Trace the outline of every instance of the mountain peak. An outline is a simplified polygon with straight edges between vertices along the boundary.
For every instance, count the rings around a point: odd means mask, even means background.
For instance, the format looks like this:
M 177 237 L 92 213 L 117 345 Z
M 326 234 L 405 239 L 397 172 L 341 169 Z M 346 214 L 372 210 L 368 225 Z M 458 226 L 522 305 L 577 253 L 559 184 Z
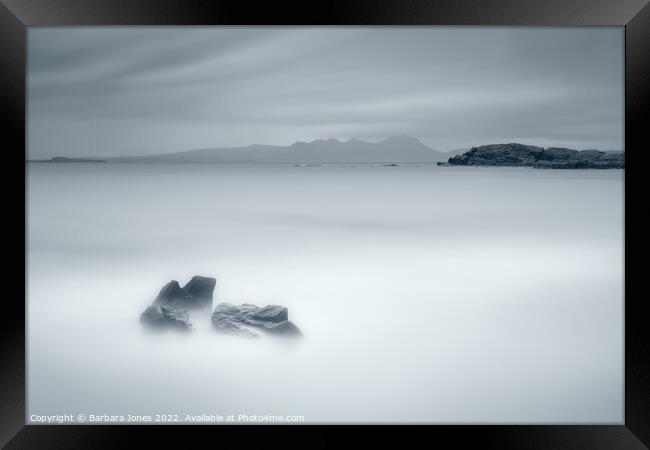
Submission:
M 320 138 L 322 139 L 317 139 L 310 141 L 297 141 L 290 145 L 293 147 L 303 145 L 309 145 L 314 144 L 318 145 L 327 144 L 333 145 L 342 144 L 342 142 L 334 138 L 324 139 Z
M 405 143 L 423 145 L 419 140 L 415 138 L 405 134 L 396 135 L 390 136 L 383 140 L 382 143 L 392 143 L 390 144 Z
M 342 143 L 338 140 L 333 138 L 328 138 L 330 139 L 317 139 L 310 142 L 308 143 L 313 144 L 340 144 Z

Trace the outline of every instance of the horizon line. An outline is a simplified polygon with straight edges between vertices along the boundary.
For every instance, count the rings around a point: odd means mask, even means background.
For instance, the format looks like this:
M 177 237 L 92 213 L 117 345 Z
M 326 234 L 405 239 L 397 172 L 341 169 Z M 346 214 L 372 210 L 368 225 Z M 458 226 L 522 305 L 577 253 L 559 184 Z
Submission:
M 56 155 L 46 159 L 25 159 L 26 162 L 48 161 L 55 158 L 81 159 L 94 160 L 103 160 L 131 158 L 143 158 L 168 155 L 189 153 L 197 151 L 208 150 L 215 150 L 213 151 L 244 149 L 256 146 L 260 146 L 284 148 L 290 148 L 299 144 L 312 144 L 320 142 L 334 142 L 338 144 L 344 144 L 352 142 L 358 142 L 375 145 L 383 143 L 394 138 L 405 138 L 416 141 L 423 146 L 434 152 L 441 153 L 448 153 L 462 151 L 466 152 L 478 147 L 497 145 L 523 145 L 545 149 L 556 148 L 562 148 L 579 151 L 584 151 L 595 150 L 605 152 L 625 152 L 625 149 L 606 149 L 590 148 L 578 149 L 569 147 L 553 146 L 545 146 L 529 144 L 514 141 L 506 142 L 500 142 L 462 147 L 446 150 L 441 150 L 435 149 L 424 143 L 418 138 L 403 133 L 388 136 L 378 141 L 374 142 L 355 137 L 350 137 L 344 140 L 335 138 L 317 138 L 310 141 L 306 141 L 298 140 L 286 145 L 255 143 L 233 146 L 203 147 L 186 150 L 179 150 L 161 153 L 150 153 L 138 155 L 110 156 L 74 156 Z

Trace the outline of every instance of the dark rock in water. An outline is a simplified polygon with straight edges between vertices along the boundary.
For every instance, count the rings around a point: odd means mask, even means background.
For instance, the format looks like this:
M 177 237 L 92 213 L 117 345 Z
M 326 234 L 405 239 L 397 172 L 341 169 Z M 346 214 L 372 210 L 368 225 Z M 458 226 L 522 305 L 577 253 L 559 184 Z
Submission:
M 475 147 L 464 153 L 453 157 L 448 160 L 448 164 L 452 166 L 517 166 L 556 169 L 596 169 L 625 168 L 625 157 L 623 152 L 606 152 L 595 150 L 587 150 L 581 151 L 565 148 L 545 148 L 514 143 L 498 144 Z
M 282 322 L 288 320 L 288 311 L 286 307 L 275 305 L 270 305 L 257 309 L 251 312 L 250 317 L 252 319 L 263 321 L 274 322 Z
M 172 280 L 163 287 L 154 301 L 154 305 L 159 306 L 165 306 L 171 309 L 177 310 L 181 309 L 194 310 L 211 310 L 213 293 L 217 281 L 213 278 L 198 276 L 194 276 L 182 289 L 176 280 Z
M 276 305 L 270 305 L 261 308 L 251 304 L 245 304 L 238 306 L 227 303 L 220 303 L 215 309 L 211 318 L 212 324 L 214 329 L 222 333 L 246 337 L 260 337 L 259 331 L 277 336 L 292 337 L 303 336 L 297 326 L 288 320 L 288 312 L 287 308 Z
M 200 301 L 203 309 L 212 310 L 213 293 L 216 283 L 216 279 L 208 277 L 199 276 L 195 276 L 182 288 L 194 298 Z
M 217 280 L 208 277 L 194 276 L 183 288 L 175 279 L 171 281 L 162 288 L 152 304 L 140 315 L 140 322 L 144 327 L 163 329 L 170 328 L 189 331 L 192 327 L 189 321 L 188 311 L 194 310 L 211 311 L 213 292 Z
M 144 326 L 148 328 L 160 330 L 171 329 L 181 331 L 190 331 L 192 327 L 189 321 L 189 317 L 186 311 L 182 310 L 173 310 L 166 307 L 150 306 L 140 315 L 140 323 Z
M 187 292 L 184 291 L 176 280 L 173 280 L 163 286 L 155 300 L 155 302 L 163 302 L 168 301 L 187 296 Z

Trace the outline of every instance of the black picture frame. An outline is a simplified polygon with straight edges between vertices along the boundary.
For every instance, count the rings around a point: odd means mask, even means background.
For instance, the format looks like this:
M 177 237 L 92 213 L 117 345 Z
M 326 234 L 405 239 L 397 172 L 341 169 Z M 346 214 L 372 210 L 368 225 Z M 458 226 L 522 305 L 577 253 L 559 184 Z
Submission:
M 650 336 L 643 311 L 647 296 L 635 294 L 635 285 L 640 284 L 639 267 L 634 265 L 634 255 L 642 249 L 643 236 L 640 231 L 648 219 L 631 219 L 632 198 L 643 178 L 639 172 L 646 149 L 644 145 L 649 121 L 650 76 L 650 6 L 647 0 L 490 0 L 322 0 L 298 3 L 218 0 L 1 0 L 0 8 L 0 108 L 2 112 L 4 159 L 3 191 L 11 202 L 5 203 L 4 244 L 14 244 L 4 258 L 9 271 L 5 276 L 5 293 L 0 311 L 1 354 L 0 444 L 8 448 L 128 448 L 159 443 L 162 447 L 182 445 L 202 439 L 222 448 L 229 440 L 247 448 L 256 445 L 309 448 L 337 446 L 363 438 L 364 448 L 368 442 L 401 445 L 416 437 L 434 445 L 440 442 L 452 443 L 453 447 L 551 449 L 635 449 L 650 446 Z M 528 26 L 625 26 L 625 147 L 626 153 L 625 204 L 625 421 L 622 425 L 384 426 L 153 426 L 25 425 L 25 313 L 26 283 L 19 285 L 20 275 L 25 279 L 26 258 L 25 201 L 25 173 L 18 169 L 25 163 L 25 124 L 26 27 L 73 25 L 505 25 Z

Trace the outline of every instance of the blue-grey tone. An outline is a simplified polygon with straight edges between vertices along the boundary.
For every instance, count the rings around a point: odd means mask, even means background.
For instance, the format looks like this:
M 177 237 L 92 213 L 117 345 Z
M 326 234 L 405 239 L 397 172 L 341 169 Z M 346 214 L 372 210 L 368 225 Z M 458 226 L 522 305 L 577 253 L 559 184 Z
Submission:
M 623 28 L 385 27 L 89 27 L 28 29 L 28 159 L 50 161 L 26 164 L 27 178 L 27 423 L 47 423 L 51 415 L 83 414 L 87 423 L 118 423 L 110 417 L 136 416 L 128 423 L 148 423 L 159 414 L 165 423 L 194 423 L 186 417 L 245 416 L 300 416 L 308 423 L 623 423 L 624 299 L 624 153 L 623 136 Z

